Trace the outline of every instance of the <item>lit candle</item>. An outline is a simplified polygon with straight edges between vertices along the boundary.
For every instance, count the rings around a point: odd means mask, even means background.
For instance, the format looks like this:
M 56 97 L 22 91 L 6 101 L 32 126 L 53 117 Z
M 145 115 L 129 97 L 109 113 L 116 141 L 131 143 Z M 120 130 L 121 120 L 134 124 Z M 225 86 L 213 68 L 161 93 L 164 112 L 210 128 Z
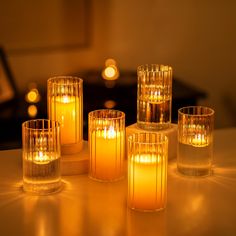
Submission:
M 36 120 L 31 120 L 27 121 L 22 124 L 22 146 L 23 168 L 23 189 L 27 192 L 33 192 L 39 194 L 47 194 L 55 192 L 59 190 L 61 185 L 60 158 L 61 154 L 60 149 L 60 127 L 59 122 L 45 119 L 40 119 Z
M 81 151 L 83 146 L 83 80 L 79 78 L 70 76 L 59 76 L 48 79 L 47 85 L 48 115 L 49 119 L 58 121 L 60 123 L 61 133 L 61 149 L 62 155 L 72 154 L 77 153 Z
M 116 131 L 112 126 L 107 129 L 94 131 L 92 132 L 90 145 L 92 145 L 91 150 L 91 172 L 93 173 L 93 177 L 98 179 L 105 180 L 114 180 L 119 178 L 122 174 L 123 167 L 124 147 L 125 146 L 121 144 L 124 142 L 124 132 Z
M 46 154 L 42 152 L 35 152 L 32 157 L 31 160 L 36 164 L 47 164 L 52 160 L 50 160 L 51 158 Z M 29 158 L 28 159 L 29 161 Z
M 109 109 L 102 109 L 100 110 L 91 111 L 88 116 L 89 134 L 89 145 L 90 157 L 89 176 L 95 180 L 106 181 L 113 181 L 121 179 L 123 176 L 123 164 L 125 153 L 125 114 L 121 111 Z
M 171 121 L 171 112 L 172 90 L 172 68 L 168 66 L 153 64 L 151 65 L 145 65 L 139 66 L 137 70 L 138 76 L 137 106 L 137 125 L 141 128 L 147 130 L 155 130 L 164 129 L 168 128 Z
M 166 201 L 166 189 L 167 167 L 167 163 L 165 159 L 158 155 L 144 154 L 136 155 L 131 157 L 129 161 L 129 185 L 128 189 L 129 193 L 129 205 L 133 208 L 147 210 L 160 209 L 164 208 Z
M 52 106 L 52 111 L 53 119 L 59 121 L 61 128 L 61 144 L 68 144 L 75 143 L 76 141 L 76 128 L 75 130 L 76 124 L 76 110 L 78 111 L 81 106 L 81 100 L 77 100 L 79 101 L 77 103 L 76 100 L 74 96 L 69 96 L 65 95 L 61 97 L 57 96 L 55 99 L 55 104 L 52 98 L 52 100 L 56 107 Z M 80 124 L 80 122 L 77 123 Z
M 192 145 L 198 147 L 203 147 L 208 146 L 208 143 L 206 138 L 204 134 L 196 134 L 192 140 L 191 141 Z

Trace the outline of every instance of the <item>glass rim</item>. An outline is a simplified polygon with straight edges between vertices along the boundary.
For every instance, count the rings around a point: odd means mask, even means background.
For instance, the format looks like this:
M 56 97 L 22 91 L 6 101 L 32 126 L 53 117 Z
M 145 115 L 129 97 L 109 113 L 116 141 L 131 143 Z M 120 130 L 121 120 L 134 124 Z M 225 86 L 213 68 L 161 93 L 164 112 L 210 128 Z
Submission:
M 56 76 L 48 78 L 47 83 L 50 84 L 57 83 L 60 81 L 58 80 L 65 79 L 71 82 L 71 84 L 82 84 L 83 83 L 83 79 L 76 76 L 72 76 L 66 75 L 65 76 L 61 75 L 60 76 Z M 64 83 L 60 83 L 60 85 L 68 85 L 66 86 L 70 85 L 70 84 L 63 82 Z
M 95 119 L 110 120 L 115 120 L 124 119 L 125 117 L 125 113 L 123 111 L 112 109 L 98 109 L 96 110 L 91 111 L 88 113 L 88 117 L 91 118 Z M 99 113 L 97 112 L 111 112 L 120 113 L 120 115 L 116 117 L 98 117 L 93 114 Z
M 128 136 L 128 142 L 131 142 L 135 144 L 146 144 L 150 145 L 159 144 L 163 144 L 168 143 L 168 137 L 165 135 L 160 133 L 158 134 L 159 133 L 149 132 L 142 132 L 140 133 L 135 133 Z M 134 141 L 133 138 L 134 140 L 134 136 L 138 136 L 141 135 L 152 135 L 159 136 L 157 137 L 162 139 L 154 142 L 150 142 L 150 140 L 145 142 L 143 141 L 138 141 L 140 140 Z
M 35 128 L 27 127 L 27 124 L 45 121 L 45 122 L 49 123 L 48 122 L 55 124 L 55 127 L 58 127 L 56 128 L 60 127 L 60 123 L 59 122 L 55 120 L 45 119 L 31 119 L 33 120 L 28 120 L 23 122 L 22 124 L 22 128 L 24 129 L 31 130 L 38 130 L 36 131 L 45 130 L 49 130 L 53 129 L 53 127 L 47 128 Z
M 173 69 L 170 65 L 166 65 L 162 64 L 153 63 L 151 64 L 147 64 L 139 65 L 137 68 L 138 73 L 140 71 L 155 72 L 168 72 L 173 71 Z M 155 68 L 155 70 L 153 70 L 150 68 Z
M 187 116 L 200 117 L 198 116 L 203 117 L 212 116 L 216 113 L 215 112 L 212 108 L 205 106 L 184 106 L 186 107 L 182 107 L 178 109 L 178 114 L 179 114 Z M 194 114 L 186 113 L 182 110 L 187 109 L 195 109 L 193 108 L 205 109 L 210 112 L 207 113 L 201 114 Z

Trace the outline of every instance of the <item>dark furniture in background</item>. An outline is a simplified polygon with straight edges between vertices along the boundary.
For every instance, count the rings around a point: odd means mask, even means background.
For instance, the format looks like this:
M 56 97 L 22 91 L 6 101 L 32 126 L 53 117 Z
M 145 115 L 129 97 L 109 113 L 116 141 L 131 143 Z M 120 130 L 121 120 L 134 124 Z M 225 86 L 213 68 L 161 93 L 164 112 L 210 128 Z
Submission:
M 135 71 L 128 71 L 120 72 L 120 77 L 114 84 L 111 82 L 106 82 L 102 79 L 100 71 L 89 71 L 77 76 L 84 78 L 84 84 L 83 86 L 84 90 L 83 94 L 84 98 L 84 139 L 87 140 L 87 133 L 88 125 L 87 121 L 88 113 L 93 110 L 105 108 L 105 102 L 109 101 L 116 104 L 113 108 L 125 112 L 126 116 L 126 126 L 127 126 L 136 122 L 137 102 L 137 77 Z M 0 149 L 4 149 L 21 148 L 21 123 L 31 118 L 28 115 L 27 111 L 29 104 L 24 99 L 25 94 L 23 94 L 18 96 L 18 98 L 0 109 Z M 191 105 L 197 105 L 199 99 L 206 98 L 206 93 L 195 88 L 177 79 L 173 79 L 172 117 L 172 122 L 177 123 L 177 110 L 181 107 Z M 41 94 L 41 100 L 36 105 L 38 109 L 38 114 L 34 118 L 47 118 L 47 106 L 46 85 L 44 89 L 38 90 Z

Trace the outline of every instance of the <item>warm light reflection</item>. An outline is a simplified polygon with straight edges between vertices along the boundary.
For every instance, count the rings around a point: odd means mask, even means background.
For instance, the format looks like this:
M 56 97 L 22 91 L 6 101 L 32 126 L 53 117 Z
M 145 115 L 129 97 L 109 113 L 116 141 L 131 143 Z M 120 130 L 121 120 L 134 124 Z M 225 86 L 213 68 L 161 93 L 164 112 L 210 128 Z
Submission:
M 40 100 L 40 96 L 39 92 L 37 88 L 34 88 L 30 89 L 30 91 L 26 94 L 26 98 L 25 98 L 27 102 L 32 103 L 36 103 Z
M 107 100 L 106 102 L 105 100 L 104 107 L 110 109 L 111 109 L 115 107 L 116 106 L 116 102 L 113 100 Z
M 32 118 L 36 117 L 38 112 L 37 106 L 33 105 L 29 105 L 31 106 L 28 106 L 28 115 Z
M 103 71 L 102 70 L 102 75 L 103 79 L 108 80 L 114 80 L 118 79 L 119 75 L 119 71 L 117 65 L 116 66 L 116 61 L 113 59 L 107 59 L 105 62 L 105 67 Z
M 116 65 L 116 61 L 114 59 L 110 58 L 108 59 L 106 59 L 105 64 L 106 68 L 107 67 L 111 65 Z
M 198 211 L 201 207 L 203 202 L 203 197 L 202 195 L 198 195 L 194 197 L 191 202 L 191 207 L 193 212 L 194 212 Z
M 111 66 L 110 66 L 106 68 L 105 69 L 104 73 L 107 78 L 111 78 L 115 76 L 116 72 L 115 68 Z

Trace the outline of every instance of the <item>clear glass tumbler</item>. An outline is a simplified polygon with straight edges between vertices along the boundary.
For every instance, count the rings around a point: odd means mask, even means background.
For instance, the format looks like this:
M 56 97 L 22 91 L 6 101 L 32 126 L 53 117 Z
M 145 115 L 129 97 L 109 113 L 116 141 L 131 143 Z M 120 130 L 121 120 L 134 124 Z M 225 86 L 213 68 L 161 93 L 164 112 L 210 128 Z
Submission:
M 61 154 L 60 151 L 60 128 L 58 122 L 44 119 L 40 119 L 36 120 L 31 120 L 27 121 L 22 124 L 22 147 L 23 169 L 23 187 L 24 191 L 33 193 L 41 195 L 53 193 L 59 191 L 61 187 L 61 182 L 60 159 Z
M 106 181 L 113 181 L 118 180 L 122 178 L 124 173 L 125 142 L 125 113 L 117 110 L 107 109 L 100 110 L 91 111 L 88 116 L 89 136 L 90 163 L 89 168 L 89 176 L 95 180 Z
M 137 125 L 141 128 L 147 130 L 157 130 L 164 129 L 168 128 L 171 121 L 172 92 L 172 68 L 169 66 L 152 64 L 150 65 L 142 65 L 137 68 L 138 81 L 137 98 Z
M 168 154 L 168 138 L 164 135 L 160 133 L 134 133 L 128 137 L 128 206 L 132 209 L 143 211 L 157 211 L 165 208 L 167 199 L 167 176 Z
M 76 153 L 82 150 L 83 146 L 83 80 L 79 78 L 70 76 L 59 76 L 48 79 L 47 86 L 48 112 L 48 116 L 50 120 L 55 120 L 60 123 L 61 131 L 61 147 L 62 155 L 67 154 L 71 154 Z
M 179 172 L 185 175 L 194 176 L 205 176 L 211 174 L 212 169 L 213 151 L 213 140 L 214 118 L 214 112 L 211 108 L 200 106 L 191 106 L 187 107 L 184 107 L 178 110 L 178 146 L 177 163 L 177 167 Z

